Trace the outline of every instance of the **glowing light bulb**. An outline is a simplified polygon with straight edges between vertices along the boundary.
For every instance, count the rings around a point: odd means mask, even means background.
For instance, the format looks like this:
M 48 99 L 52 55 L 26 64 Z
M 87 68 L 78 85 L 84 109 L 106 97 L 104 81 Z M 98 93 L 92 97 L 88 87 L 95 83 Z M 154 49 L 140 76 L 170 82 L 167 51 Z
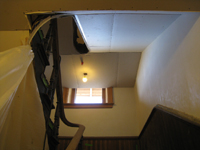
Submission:
M 87 77 L 83 77 L 82 81 L 83 79 L 83 82 L 87 82 Z
M 82 78 L 83 82 L 87 82 L 87 73 L 84 73 L 83 80 Z

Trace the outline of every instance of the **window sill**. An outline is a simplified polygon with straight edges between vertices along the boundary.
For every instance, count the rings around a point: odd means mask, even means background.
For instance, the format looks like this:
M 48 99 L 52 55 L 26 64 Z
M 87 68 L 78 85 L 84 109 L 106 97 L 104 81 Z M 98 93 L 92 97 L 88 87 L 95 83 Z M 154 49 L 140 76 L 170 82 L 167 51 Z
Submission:
M 65 108 L 112 108 L 114 104 L 115 103 L 111 103 L 97 104 L 66 104 L 65 102 L 64 107 Z

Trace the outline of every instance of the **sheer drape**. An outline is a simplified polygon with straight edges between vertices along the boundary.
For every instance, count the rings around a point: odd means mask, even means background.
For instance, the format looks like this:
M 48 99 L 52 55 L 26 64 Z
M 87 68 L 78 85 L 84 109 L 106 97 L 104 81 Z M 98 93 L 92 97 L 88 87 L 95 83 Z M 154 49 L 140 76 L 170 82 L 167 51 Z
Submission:
M 0 53 L 0 149 L 7 149 L 11 150 L 13 149 L 17 150 L 26 149 L 42 149 L 44 140 L 45 132 L 45 123 L 44 118 L 41 101 L 39 95 L 36 84 L 32 62 L 34 55 L 32 51 L 30 46 L 20 46 Z

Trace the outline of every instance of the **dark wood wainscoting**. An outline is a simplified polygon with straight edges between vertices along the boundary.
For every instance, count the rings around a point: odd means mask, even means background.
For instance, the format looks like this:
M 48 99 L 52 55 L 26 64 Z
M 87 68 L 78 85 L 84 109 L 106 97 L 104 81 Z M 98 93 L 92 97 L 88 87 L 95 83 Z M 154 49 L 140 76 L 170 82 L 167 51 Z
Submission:
M 200 150 L 200 121 L 195 118 L 192 117 L 178 111 L 161 106 L 158 105 L 158 106 L 154 108 L 150 116 L 139 137 L 140 141 L 140 149 L 143 150 Z
M 84 137 L 83 140 L 83 150 L 139 150 L 139 144 L 138 137 Z M 58 147 L 58 150 L 64 150 L 65 146 L 66 148 L 72 138 L 73 137 L 59 137 L 59 141 L 60 143 Z

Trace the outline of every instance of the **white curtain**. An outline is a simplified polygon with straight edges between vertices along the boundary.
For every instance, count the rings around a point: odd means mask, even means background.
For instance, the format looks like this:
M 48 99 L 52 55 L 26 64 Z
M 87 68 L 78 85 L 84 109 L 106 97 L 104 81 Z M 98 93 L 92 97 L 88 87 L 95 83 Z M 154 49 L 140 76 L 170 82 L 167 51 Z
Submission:
M 45 123 L 42 106 L 37 87 L 34 75 L 34 72 L 32 62 L 34 55 L 29 45 L 14 48 L 6 51 L 0 52 L 0 150 L 42 150 L 44 141 L 45 131 Z M 48 149 L 47 143 L 45 149 Z

